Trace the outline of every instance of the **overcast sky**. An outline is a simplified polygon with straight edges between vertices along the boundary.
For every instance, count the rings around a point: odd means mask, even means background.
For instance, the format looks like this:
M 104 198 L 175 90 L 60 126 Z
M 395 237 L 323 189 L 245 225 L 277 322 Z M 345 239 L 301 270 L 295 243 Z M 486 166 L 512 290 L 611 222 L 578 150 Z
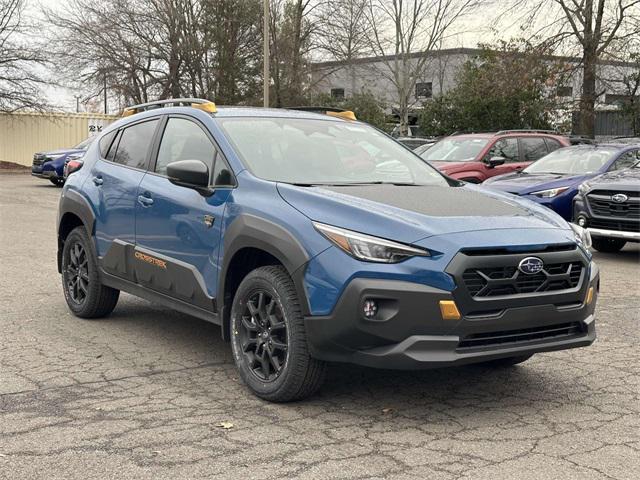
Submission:
M 501 38 L 506 39 L 520 35 L 517 26 L 511 25 L 508 19 L 503 19 L 500 27 L 490 25 L 489 21 L 497 16 L 505 2 L 495 1 L 493 7 L 485 9 L 482 14 L 467 18 L 460 29 L 465 31 L 448 39 L 446 47 L 450 48 L 457 47 L 475 47 L 479 43 L 492 43 Z M 74 111 L 76 107 L 76 100 L 74 95 L 83 95 L 82 91 L 59 87 L 48 87 L 45 92 L 52 103 L 66 110 Z M 62 9 L 69 4 L 69 0 L 26 0 L 27 6 L 27 13 L 31 16 L 42 19 L 42 8 L 50 8 L 56 10 Z M 498 36 L 495 31 L 500 31 Z M 495 30 L 491 30 L 492 26 Z

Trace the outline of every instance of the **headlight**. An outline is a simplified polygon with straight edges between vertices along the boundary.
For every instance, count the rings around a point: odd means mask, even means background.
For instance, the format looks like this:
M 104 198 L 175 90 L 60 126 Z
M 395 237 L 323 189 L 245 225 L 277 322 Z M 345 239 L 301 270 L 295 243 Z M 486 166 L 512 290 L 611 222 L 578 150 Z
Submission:
M 573 223 L 569 223 L 569 224 L 573 231 L 577 242 L 583 245 L 584 248 L 589 249 L 592 245 L 592 241 L 591 236 L 588 230 Z
M 387 263 L 397 263 L 414 256 L 430 256 L 429 251 L 394 242 L 388 240 L 359 233 L 319 223 L 313 222 L 314 227 L 323 235 L 334 244 L 350 255 L 360 260 L 372 262 Z
M 66 160 L 67 161 L 76 160 L 80 159 L 84 156 L 85 152 L 77 152 L 79 153 L 75 153 L 69 154 L 69 155 Z
M 586 194 L 590 188 L 590 184 L 587 182 L 583 182 L 579 187 L 579 193 L 584 194 Z
M 541 191 L 533 192 L 530 194 L 543 198 L 552 198 L 557 196 L 566 191 L 570 187 L 561 187 L 557 188 L 551 189 Z

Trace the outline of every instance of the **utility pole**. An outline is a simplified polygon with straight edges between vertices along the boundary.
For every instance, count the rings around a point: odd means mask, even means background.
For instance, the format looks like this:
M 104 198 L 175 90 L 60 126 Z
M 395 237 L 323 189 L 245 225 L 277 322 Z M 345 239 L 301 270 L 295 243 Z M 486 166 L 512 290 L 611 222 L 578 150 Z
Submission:
M 269 40 L 269 26 L 270 22 L 269 1 L 271 0 L 263 0 L 263 107 L 269 107 L 269 94 L 270 72 L 270 63 Z
M 106 69 L 103 73 L 103 85 L 104 105 L 104 114 L 108 114 L 107 95 L 107 78 Z
M 81 97 L 81 95 L 74 95 L 74 97 L 76 100 L 76 113 L 79 113 L 80 111 L 79 101 Z

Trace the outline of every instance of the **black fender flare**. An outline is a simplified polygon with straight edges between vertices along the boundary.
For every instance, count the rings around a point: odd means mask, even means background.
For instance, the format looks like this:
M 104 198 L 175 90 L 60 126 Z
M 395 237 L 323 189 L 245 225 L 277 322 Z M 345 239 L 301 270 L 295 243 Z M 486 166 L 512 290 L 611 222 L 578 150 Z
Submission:
M 57 226 L 58 247 L 57 258 L 58 270 L 61 274 L 61 266 L 63 242 L 61 235 L 61 229 L 63 220 L 66 214 L 71 213 L 80 219 L 84 226 L 90 238 L 93 238 L 95 223 L 95 213 L 84 196 L 72 190 L 67 190 L 62 194 L 59 204 Z
M 223 338 L 228 339 L 228 317 L 230 313 L 231 305 L 226 305 L 224 294 L 226 286 L 225 284 L 230 263 L 236 253 L 244 248 L 255 248 L 265 251 L 277 259 L 285 268 L 292 277 L 300 303 L 303 315 L 310 315 L 310 309 L 303 281 L 305 264 L 310 260 L 309 254 L 298 240 L 287 230 L 274 222 L 249 214 L 241 214 L 228 226 L 223 236 L 223 260 L 219 274 L 218 291 L 218 310 L 222 320 Z

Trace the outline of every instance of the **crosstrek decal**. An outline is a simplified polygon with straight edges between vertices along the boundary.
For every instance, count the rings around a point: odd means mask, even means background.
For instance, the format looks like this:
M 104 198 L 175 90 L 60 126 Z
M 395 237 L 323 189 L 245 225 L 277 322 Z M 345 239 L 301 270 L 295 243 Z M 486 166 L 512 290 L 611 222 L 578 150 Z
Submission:
M 157 258 L 150 256 L 140 252 L 136 251 L 134 255 L 135 255 L 135 258 L 158 267 L 161 268 L 166 269 L 166 262 Z

